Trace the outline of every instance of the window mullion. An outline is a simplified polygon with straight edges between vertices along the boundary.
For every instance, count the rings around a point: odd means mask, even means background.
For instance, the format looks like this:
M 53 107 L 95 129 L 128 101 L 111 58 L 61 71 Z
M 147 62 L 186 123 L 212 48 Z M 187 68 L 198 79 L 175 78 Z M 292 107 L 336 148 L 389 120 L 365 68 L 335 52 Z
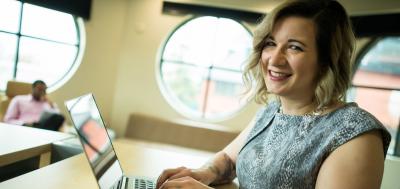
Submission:
M 24 3 L 21 3 L 20 15 L 19 20 L 19 24 L 18 31 L 16 35 L 17 35 L 16 52 L 15 58 L 14 67 L 13 79 L 16 79 L 17 77 L 17 69 L 19 60 L 20 46 L 21 31 L 23 15 L 23 11 Z
M 202 118 L 206 118 L 206 114 L 208 101 L 209 91 L 211 79 L 211 72 L 213 68 L 213 66 L 210 66 L 208 69 L 207 77 L 206 80 L 206 84 L 205 88 L 203 104 L 202 109 Z

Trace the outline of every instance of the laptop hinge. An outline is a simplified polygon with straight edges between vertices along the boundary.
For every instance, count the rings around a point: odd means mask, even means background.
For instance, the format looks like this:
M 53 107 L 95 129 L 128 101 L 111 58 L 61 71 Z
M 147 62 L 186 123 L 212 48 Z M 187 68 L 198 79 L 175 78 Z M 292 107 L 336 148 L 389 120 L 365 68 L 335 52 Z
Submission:
M 127 184 L 126 182 L 127 180 L 125 176 L 122 176 L 121 179 L 121 184 L 122 182 L 121 187 L 118 188 L 120 189 L 125 189 Z

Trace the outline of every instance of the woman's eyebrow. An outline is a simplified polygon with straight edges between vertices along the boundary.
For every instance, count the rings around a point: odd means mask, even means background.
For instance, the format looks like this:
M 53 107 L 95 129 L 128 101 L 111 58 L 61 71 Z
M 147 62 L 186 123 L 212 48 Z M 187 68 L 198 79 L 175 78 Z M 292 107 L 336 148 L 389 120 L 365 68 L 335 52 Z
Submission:
M 295 39 L 288 39 L 289 44 L 290 42 L 294 42 L 299 43 L 303 46 L 306 47 L 308 46 L 303 42 L 299 40 Z M 270 40 L 275 41 L 274 37 L 272 36 L 267 36 L 265 40 Z
M 289 39 L 288 42 L 295 42 L 299 43 L 304 46 L 307 47 L 307 45 L 306 44 L 299 40 L 293 39 Z
M 274 42 L 274 37 L 272 36 L 268 36 L 267 35 L 266 40 L 273 40 Z

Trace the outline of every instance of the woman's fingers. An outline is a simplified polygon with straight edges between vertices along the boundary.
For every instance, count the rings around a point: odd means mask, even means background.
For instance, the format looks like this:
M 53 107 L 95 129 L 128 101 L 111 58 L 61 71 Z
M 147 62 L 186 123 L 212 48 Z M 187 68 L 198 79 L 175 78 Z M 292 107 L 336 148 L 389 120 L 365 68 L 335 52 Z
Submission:
M 168 179 L 172 176 L 180 172 L 182 170 L 187 168 L 184 167 L 177 167 L 179 168 L 172 169 L 168 169 L 164 170 L 157 180 L 156 188 L 160 188 L 161 185 Z
M 194 178 L 194 176 L 192 171 L 193 170 L 189 169 L 186 168 L 181 170 L 176 174 L 175 174 L 168 178 L 168 180 L 173 180 L 184 177 L 188 176 Z
M 182 189 L 207 189 L 211 188 L 207 186 L 191 177 L 187 176 L 185 177 L 183 177 L 172 180 L 169 180 L 163 184 L 160 188 L 161 189 L 179 188 Z

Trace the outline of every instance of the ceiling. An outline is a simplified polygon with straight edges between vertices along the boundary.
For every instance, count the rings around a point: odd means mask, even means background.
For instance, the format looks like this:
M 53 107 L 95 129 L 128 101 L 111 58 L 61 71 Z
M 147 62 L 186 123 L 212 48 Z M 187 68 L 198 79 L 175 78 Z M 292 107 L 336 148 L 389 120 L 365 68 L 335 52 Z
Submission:
M 255 12 L 262 13 L 267 13 L 271 11 L 274 7 L 283 0 L 164 0 L 164 1 L 184 3 L 200 5 L 204 5 L 216 7 L 228 8 Z M 367 15 L 371 14 L 394 13 L 400 13 L 400 0 L 338 0 L 346 9 L 350 15 Z

